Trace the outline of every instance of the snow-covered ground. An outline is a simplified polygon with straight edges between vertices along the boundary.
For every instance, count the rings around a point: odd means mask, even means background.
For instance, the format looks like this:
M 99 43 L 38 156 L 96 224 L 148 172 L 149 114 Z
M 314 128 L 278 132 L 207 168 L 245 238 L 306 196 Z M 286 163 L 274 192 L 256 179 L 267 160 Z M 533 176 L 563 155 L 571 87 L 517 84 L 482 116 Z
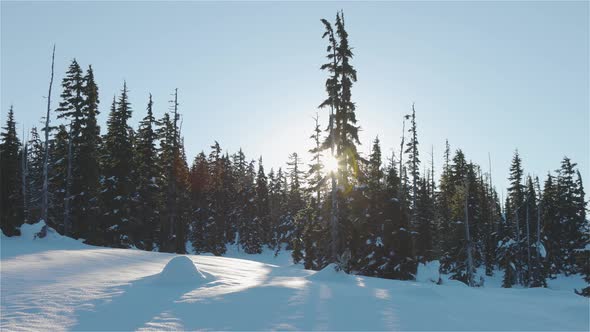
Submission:
M 577 276 L 549 281 L 550 289 L 499 289 L 501 276 L 487 278 L 484 288 L 470 288 L 461 283 L 449 281 L 443 276 L 443 285 L 436 285 L 428 280 L 437 276 L 433 266 L 422 267 L 416 282 L 388 280 L 346 275 L 329 268 L 318 272 L 304 270 L 300 266 L 291 264 L 289 254 L 284 252 L 277 257 L 270 251 L 259 255 L 246 255 L 231 247 L 227 257 L 200 255 L 185 256 L 196 265 L 196 270 L 183 258 L 169 262 L 178 255 L 94 247 L 52 233 L 45 239 L 32 239 L 41 225 L 23 225 L 23 236 L 16 238 L 1 237 L 1 331 L 120 330 L 392 330 L 589 330 L 590 301 L 573 293 L 573 288 L 581 288 L 585 283 Z

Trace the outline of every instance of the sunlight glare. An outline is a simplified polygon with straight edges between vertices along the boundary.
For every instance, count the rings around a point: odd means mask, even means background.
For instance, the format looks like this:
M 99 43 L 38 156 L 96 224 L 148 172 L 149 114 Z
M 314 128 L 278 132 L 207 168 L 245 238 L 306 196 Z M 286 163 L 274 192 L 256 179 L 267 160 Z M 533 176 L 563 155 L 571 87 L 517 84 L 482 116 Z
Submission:
M 339 167 L 337 158 L 331 155 L 329 155 L 324 157 L 324 167 L 323 169 L 326 175 L 329 175 L 337 171 Z

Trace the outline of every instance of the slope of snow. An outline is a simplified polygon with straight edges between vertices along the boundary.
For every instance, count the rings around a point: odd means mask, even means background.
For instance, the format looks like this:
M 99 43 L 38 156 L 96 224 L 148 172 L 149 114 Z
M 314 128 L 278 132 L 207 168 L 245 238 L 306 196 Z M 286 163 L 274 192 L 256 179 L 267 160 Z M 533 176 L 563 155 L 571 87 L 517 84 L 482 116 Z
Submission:
M 284 257 L 268 253 L 249 256 L 253 259 L 261 258 L 266 263 L 238 258 L 187 255 L 181 256 L 151 252 L 93 247 L 55 234 L 45 239 L 34 239 L 30 236 L 35 230 L 29 229 L 19 238 L 1 237 L 1 308 L 0 329 L 8 331 L 72 331 L 95 330 L 103 331 L 198 330 L 582 330 L 588 331 L 590 303 L 587 298 L 575 295 L 570 288 L 571 280 L 564 280 L 558 289 L 525 289 L 471 288 L 444 282 L 442 286 L 429 282 L 398 281 L 347 275 L 329 268 L 318 272 L 303 270 L 300 265 L 293 265 Z M 154 281 L 168 270 L 177 278 L 189 273 L 191 282 L 174 282 L 163 287 Z M 228 254 L 246 257 L 241 253 L 230 250 Z

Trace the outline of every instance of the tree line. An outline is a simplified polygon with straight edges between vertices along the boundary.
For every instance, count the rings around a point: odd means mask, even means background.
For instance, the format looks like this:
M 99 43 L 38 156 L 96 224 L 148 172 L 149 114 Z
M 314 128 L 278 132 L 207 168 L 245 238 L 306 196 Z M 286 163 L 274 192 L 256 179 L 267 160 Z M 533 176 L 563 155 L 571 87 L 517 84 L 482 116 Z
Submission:
M 181 253 L 189 251 L 224 254 L 229 243 L 248 253 L 260 253 L 264 248 L 292 250 L 293 261 L 311 269 L 321 269 L 332 263 L 349 273 L 406 280 L 415 278 L 418 264 L 439 259 L 442 271 L 471 286 L 483 284 L 482 272 L 489 276 L 499 269 L 504 273 L 503 286 L 546 287 L 546 279 L 561 273 L 585 272 L 575 258 L 575 251 L 589 244 L 585 194 L 580 173 L 570 158 L 564 157 L 558 170 L 548 173 L 544 182 L 524 171 L 518 150 L 514 154 L 510 169 L 510 184 L 505 202 L 498 196 L 490 174 L 468 159 L 459 148 L 453 152 L 447 140 L 440 176 L 435 180 L 434 160 L 423 162 L 420 155 L 416 108 L 401 119 L 403 134 L 398 153 L 383 157 L 379 137 L 375 138 L 369 156 L 360 155 L 356 106 L 352 99 L 352 88 L 357 79 L 343 13 L 338 11 L 334 24 L 323 18 L 326 63 L 320 67 L 327 75 L 325 86 L 327 96 L 318 108 L 328 114 L 328 124 L 321 124 L 317 116 L 311 131 L 309 156 L 290 153 L 286 168 L 265 170 L 262 157 L 256 161 L 246 157 L 242 150 L 230 154 L 214 141 L 208 153 L 201 152 L 189 163 L 185 152 L 177 90 L 173 94 L 168 111 L 159 119 L 154 116 L 152 94 L 147 99 L 143 118 L 136 129 L 128 124 L 133 111 L 126 82 L 111 103 L 104 135 L 97 121 L 100 100 L 91 65 L 85 69 L 73 59 L 62 82 L 59 106 L 50 114 L 48 105 L 45 129 L 32 128 L 26 140 L 18 137 L 12 106 L 1 134 L 1 228 L 6 236 L 20 235 L 20 225 L 43 220 L 58 232 L 93 245 Z M 49 126 L 49 116 L 56 116 L 64 124 Z M 333 159 L 336 167 L 326 167 Z

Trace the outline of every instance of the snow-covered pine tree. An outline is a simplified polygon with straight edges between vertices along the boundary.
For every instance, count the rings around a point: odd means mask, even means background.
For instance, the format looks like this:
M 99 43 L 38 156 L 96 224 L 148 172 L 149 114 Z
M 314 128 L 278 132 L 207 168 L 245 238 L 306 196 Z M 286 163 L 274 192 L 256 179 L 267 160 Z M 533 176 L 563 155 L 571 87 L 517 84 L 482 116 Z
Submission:
M 91 243 L 96 243 L 100 242 L 99 222 L 101 213 L 100 200 L 100 192 L 101 188 L 100 179 L 101 174 L 100 163 L 100 149 L 101 145 L 100 128 L 97 121 L 99 99 L 98 94 L 98 88 L 95 82 L 92 67 L 89 66 L 83 79 L 83 85 L 82 90 L 83 100 L 81 108 L 82 117 L 81 119 L 82 125 L 80 129 L 80 136 L 78 142 L 78 146 L 73 150 L 77 152 L 74 158 L 76 162 L 74 169 L 73 188 L 75 197 L 73 201 L 75 207 L 73 211 L 73 218 L 78 222 L 80 236 L 87 239 Z
M 138 181 L 135 190 L 137 193 L 135 210 L 139 235 L 135 244 L 138 248 L 151 251 L 156 247 L 158 238 L 160 211 L 159 209 L 161 204 L 159 195 L 160 189 L 158 185 L 161 172 L 159 167 L 157 151 L 156 147 L 157 135 L 155 131 L 156 120 L 153 114 L 153 105 L 152 96 L 150 93 L 147 108 L 147 115 L 140 121 L 136 141 L 135 152 L 137 169 L 136 167 Z
M 47 224 L 52 228 L 65 235 L 64 220 L 66 183 L 68 158 L 68 146 L 69 138 L 67 128 L 63 125 L 57 126 L 57 131 L 54 138 L 51 142 L 51 146 L 49 150 L 48 173 L 48 217 Z
M 28 142 L 27 165 L 27 181 L 26 185 L 27 189 L 27 193 L 26 197 L 27 201 L 28 222 L 34 223 L 40 220 L 42 211 L 43 169 L 45 148 L 36 127 L 33 127 L 30 132 L 30 137 Z
M 255 182 L 256 178 L 255 163 L 253 160 L 247 166 L 245 174 L 246 179 L 244 193 L 244 208 L 242 214 L 242 226 L 240 232 L 240 239 L 241 245 L 245 252 L 250 254 L 259 253 L 262 251 L 263 244 L 262 239 L 263 238 L 262 233 L 263 232 L 260 221 L 257 216 L 256 195 L 256 187 Z
M 572 162 L 568 157 L 564 157 L 561 163 L 561 167 L 558 172 L 557 184 L 558 220 L 560 232 L 558 234 L 559 256 L 557 264 L 558 270 L 567 274 L 577 273 L 578 269 L 576 265 L 574 254 L 574 250 L 584 247 L 585 231 L 585 208 L 584 193 L 581 178 L 577 181 L 575 180 L 577 164 Z
M 408 280 L 413 278 L 416 271 L 414 261 L 412 257 L 412 246 L 408 222 L 407 214 L 403 213 L 402 206 L 402 198 L 405 194 L 402 188 L 400 179 L 397 173 L 397 165 L 393 155 L 385 171 L 383 218 L 384 222 L 383 233 L 383 243 L 384 261 L 382 265 L 378 266 L 378 270 L 377 274 L 381 277 L 404 280 Z
M 86 236 L 85 227 L 85 221 L 79 218 L 82 214 L 83 207 L 80 203 L 80 195 L 83 193 L 80 181 L 80 164 L 78 159 L 81 140 L 81 133 L 84 126 L 84 112 L 83 110 L 85 101 L 84 94 L 84 75 L 82 70 L 76 59 L 73 59 L 62 81 L 62 85 L 61 102 L 56 110 L 58 119 L 64 119 L 69 123 L 68 136 L 68 155 L 71 155 L 71 161 L 68 161 L 70 167 L 70 171 L 66 175 L 69 179 L 65 189 L 67 193 L 66 211 L 64 211 L 64 221 L 65 231 L 67 235 L 77 238 Z
M 207 240 L 206 228 L 205 228 L 209 215 L 209 209 L 208 200 L 210 177 L 207 160 L 206 156 L 204 152 L 200 152 L 194 159 L 191 167 L 190 176 L 190 188 L 193 212 L 192 215 L 191 232 L 190 237 L 193 248 L 197 253 L 205 252 L 207 249 L 206 239 Z
M 131 219 L 132 199 L 135 185 L 132 181 L 133 163 L 133 148 L 130 136 L 130 128 L 127 122 L 131 116 L 132 112 L 128 97 L 128 91 L 125 82 L 118 101 L 113 100 L 107 124 L 107 132 L 104 138 L 102 158 L 103 175 L 102 192 L 102 201 L 105 207 L 99 229 L 104 235 L 100 238 L 104 245 L 116 247 L 128 247 L 132 244 L 129 236 L 132 229 Z
M 11 106 L 9 110 L 6 122 L 6 126 L 2 128 L 3 132 L 0 135 L 1 139 L 0 144 L 0 190 L 0 225 L 2 230 L 6 236 L 11 236 L 20 235 L 20 227 L 24 221 L 23 195 L 22 190 L 20 170 L 20 161 L 19 157 L 20 141 L 17 135 L 13 107 Z
M 510 184 L 508 190 L 508 202 L 506 214 L 508 230 L 502 244 L 503 256 L 505 260 L 504 264 L 505 274 L 503 286 L 508 287 L 515 284 L 523 285 L 523 254 L 522 241 L 523 227 L 526 215 L 525 198 L 525 191 L 523 187 L 523 176 L 522 161 L 517 150 L 515 152 L 511 163 L 509 180 Z
M 429 190 L 427 181 L 425 178 L 421 178 L 418 184 L 418 188 L 416 200 L 415 229 L 417 233 L 415 236 L 415 247 L 417 260 L 423 263 L 434 259 L 433 252 L 434 217 L 434 209 L 433 198 Z
M 417 223 L 417 216 L 418 210 L 416 205 L 418 196 L 418 183 L 420 180 L 420 175 L 419 171 L 420 163 L 418 145 L 416 117 L 415 107 L 412 103 L 411 125 L 408 131 L 410 134 L 410 138 L 406 145 L 405 153 L 408 154 L 407 167 L 411 180 L 412 188 L 411 186 L 410 219 L 410 225 L 414 235 L 412 236 L 414 247 L 416 247 L 416 243 L 417 240 L 414 232 L 418 226 Z M 415 255 L 418 255 L 416 248 L 414 248 Z
M 258 163 L 258 170 L 256 178 L 256 195 L 255 201 L 257 213 L 256 216 L 260 229 L 261 242 L 271 248 L 272 238 L 273 237 L 270 218 L 269 193 L 268 184 L 268 180 L 264 170 L 262 159 L 260 156 Z
M 384 193 L 384 174 L 382 166 L 382 156 L 379 138 L 375 137 L 366 170 L 366 186 L 364 190 L 364 202 L 365 208 L 360 212 L 365 214 L 365 218 L 359 220 L 365 221 L 356 225 L 360 228 L 360 238 L 364 245 L 360 246 L 358 256 L 358 269 L 362 274 L 374 276 L 379 274 L 379 268 L 385 264 L 387 256 L 385 252 L 384 241 L 384 228 L 386 223 L 384 211 L 386 201 Z
M 304 192 L 302 184 L 304 176 L 304 172 L 300 170 L 302 162 L 297 153 L 293 153 L 289 155 L 289 159 L 287 163 L 287 174 L 285 174 L 289 179 L 285 210 L 281 219 L 279 227 L 279 243 L 286 243 L 288 249 L 293 245 L 294 235 L 298 233 L 300 241 L 303 232 L 302 225 L 295 222 L 295 218 L 299 211 L 305 207 L 304 198 Z M 287 183 L 285 180 L 282 186 L 287 187 Z

